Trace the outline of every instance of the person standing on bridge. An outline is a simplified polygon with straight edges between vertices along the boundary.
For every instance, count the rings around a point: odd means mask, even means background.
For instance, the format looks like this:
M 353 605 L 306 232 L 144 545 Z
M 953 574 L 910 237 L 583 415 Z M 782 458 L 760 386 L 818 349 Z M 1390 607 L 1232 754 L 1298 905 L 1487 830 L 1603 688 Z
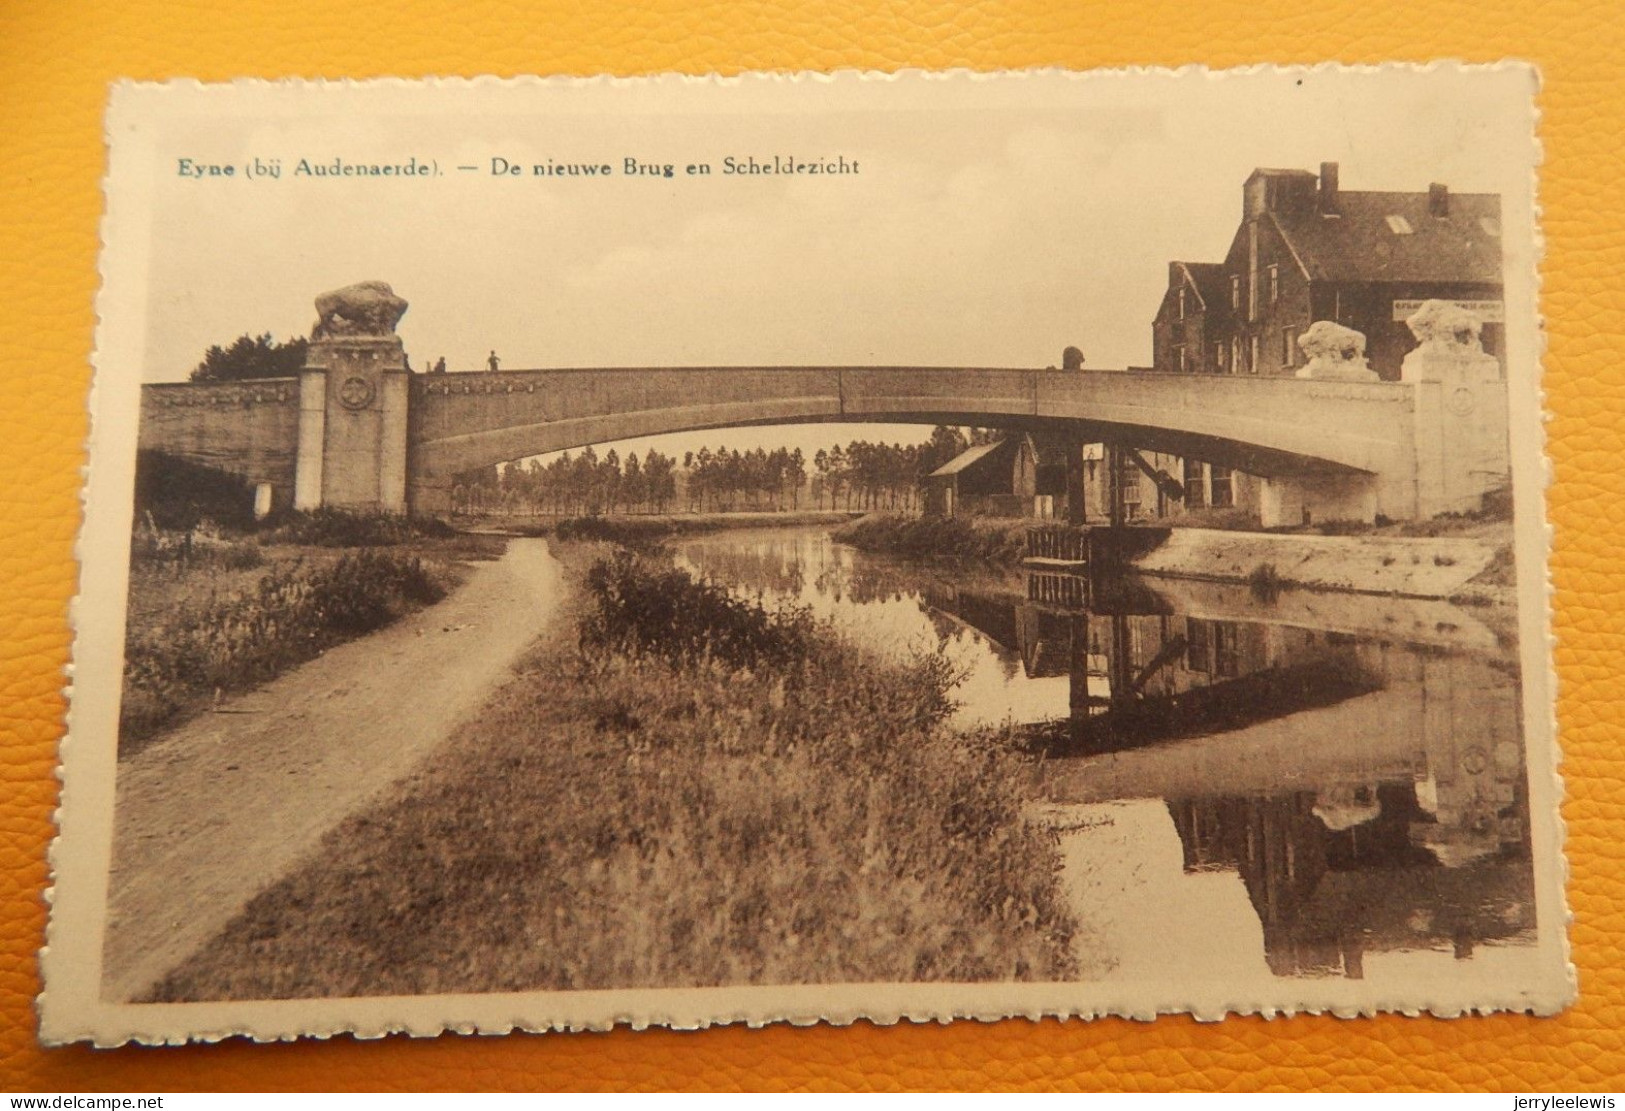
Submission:
M 494 373 L 499 370 L 500 360 L 493 349 L 489 355 L 487 362 L 488 366 L 490 372 Z

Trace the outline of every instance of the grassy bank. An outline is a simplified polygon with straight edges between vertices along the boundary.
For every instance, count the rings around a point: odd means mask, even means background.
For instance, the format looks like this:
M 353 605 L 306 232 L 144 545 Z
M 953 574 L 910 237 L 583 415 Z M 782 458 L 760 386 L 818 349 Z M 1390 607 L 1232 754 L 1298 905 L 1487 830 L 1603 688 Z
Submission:
M 120 730 L 120 755 L 131 755 L 220 696 L 250 689 L 344 641 L 363 635 L 438 600 L 462 580 L 467 559 L 494 558 L 504 546 L 501 538 L 465 536 L 433 523 L 412 523 L 400 518 L 323 512 L 290 515 L 262 529 L 223 528 L 207 522 L 183 529 L 162 529 L 144 523 L 133 537 Z
M 833 538 L 862 550 L 884 553 L 913 559 L 987 563 L 998 565 L 1017 565 L 1025 555 L 1026 531 L 1031 522 L 1020 520 L 974 518 L 908 517 L 876 514 L 864 517 L 834 531 Z
M 541 646 L 476 718 L 393 796 L 341 825 L 309 865 L 259 895 L 217 941 L 156 991 L 165 1000 L 870 981 L 1046 980 L 1073 974 L 1072 921 L 1059 898 L 1055 836 L 1025 819 L 1014 755 L 989 738 L 958 735 L 945 726 L 952 677 L 939 657 L 883 663 L 797 610 L 767 610 L 667 568 L 624 555 L 576 569 L 575 634 Z
M 732 529 L 840 525 L 851 521 L 856 514 L 843 511 L 808 510 L 804 511 L 718 513 L 698 514 L 593 516 L 518 522 L 503 518 L 483 519 L 482 526 L 531 537 L 549 536 L 568 541 L 599 541 L 636 549 L 650 549 L 680 536 Z

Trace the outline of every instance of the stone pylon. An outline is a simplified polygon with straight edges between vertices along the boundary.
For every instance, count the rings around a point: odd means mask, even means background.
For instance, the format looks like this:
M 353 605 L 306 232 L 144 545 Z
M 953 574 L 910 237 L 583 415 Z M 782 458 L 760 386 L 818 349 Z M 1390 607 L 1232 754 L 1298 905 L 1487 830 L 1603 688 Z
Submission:
M 394 329 L 408 305 L 383 282 L 364 282 L 318 296 L 315 303 L 319 313 L 300 378 L 300 412 L 294 507 L 307 510 L 326 505 L 349 509 L 401 513 L 406 511 L 407 445 L 409 390 L 404 348 Z
M 1413 425 L 1416 460 L 1416 517 L 1425 518 L 1448 512 L 1471 512 L 1480 508 L 1485 494 L 1508 483 L 1510 475 L 1507 389 L 1497 359 L 1483 350 L 1480 339 L 1481 321 L 1471 311 L 1453 303 L 1431 299 L 1406 321 L 1419 344 L 1402 363 L 1401 380 L 1414 386 Z

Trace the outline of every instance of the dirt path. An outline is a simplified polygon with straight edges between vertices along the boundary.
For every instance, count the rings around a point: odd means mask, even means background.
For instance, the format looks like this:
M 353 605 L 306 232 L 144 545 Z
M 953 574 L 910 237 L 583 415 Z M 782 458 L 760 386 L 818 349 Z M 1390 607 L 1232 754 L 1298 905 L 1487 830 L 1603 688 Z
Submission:
M 123 1002 L 138 997 L 215 935 L 258 891 L 279 878 L 331 828 L 382 789 L 408 772 L 467 715 L 475 710 L 557 611 L 561 570 L 541 541 L 516 540 L 500 561 L 475 565 L 471 578 L 448 599 L 371 636 L 344 645 L 249 694 L 229 700 L 120 765 L 118 773 L 113 856 L 102 977 L 104 999 Z

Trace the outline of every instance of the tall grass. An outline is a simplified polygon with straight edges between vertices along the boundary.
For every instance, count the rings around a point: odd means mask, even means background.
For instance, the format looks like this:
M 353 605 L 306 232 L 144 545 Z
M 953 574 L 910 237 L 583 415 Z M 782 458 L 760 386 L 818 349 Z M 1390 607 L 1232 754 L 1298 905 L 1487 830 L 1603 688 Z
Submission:
M 323 567 L 300 562 L 270 569 L 252 589 L 174 608 L 156 619 L 132 624 L 127 632 L 121 727 L 121 752 L 130 752 L 200 698 L 248 689 L 340 642 L 379 628 L 408 610 L 440 600 L 445 591 L 419 559 L 362 549 Z
M 760 601 L 739 600 L 718 584 L 697 581 L 680 569 L 647 565 L 625 550 L 591 565 L 585 581 L 595 608 L 580 621 L 580 643 L 584 650 L 598 656 L 613 653 L 634 656 L 651 653 L 677 665 L 713 658 L 731 667 L 785 666 L 804 658 L 809 649 L 814 629 L 809 610 L 790 606 L 769 610 Z
M 559 520 L 552 528 L 553 535 L 564 541 L 608 542 L 636 549 L 645 549 L 657 546 L 664 540 L 686 530 L 681 523 L 669 520 L 643 520 L 589 516 Z
M 1025 554 L 1025 523 L 1016 524 L 1006 521 L 986 521 L 954 517 L 913 517 L 870 515 L 832 532 L 835 539 L 862 550 L 888 553 L 914 559 L 972 561 L 1000 564 L 1018 564 Z
M 265 522 L 260 531 L 261 542 L 332 547 L 366 547 L 393 546 L 423 539 L 445 539 L 457 535 L 457 531 L 439 519 L 414 517 L 380 512 L 359 512 L 326 507 L 307 511 L 287 511 Z
M 1060 895 L 1056 835 L 1026 819 L 1018 758 L 990 737 L 960 735 L 947 728 L 953 672 L 937 655 L 893 663 L 864 653 L 801 614 L 724 607 L 699 583 L 683 584 L 664 569 L 617 559 L 587 587 L 586 618 L 636 632 L 540 649 L 445 749 L 457 758 L 434 763 L 391 799 L 341 825 L 307 867 L 261 894 L 212 946 L 155 992 L 159 1000 L 848 982 L 1047 980 L 1074 975 L 1073 920 Z M 665 591 L 681 599 L 657 620 L 628 612 Z M 714 632 L 716 643 L 750 643 L 750 651 L 690 651 Z

